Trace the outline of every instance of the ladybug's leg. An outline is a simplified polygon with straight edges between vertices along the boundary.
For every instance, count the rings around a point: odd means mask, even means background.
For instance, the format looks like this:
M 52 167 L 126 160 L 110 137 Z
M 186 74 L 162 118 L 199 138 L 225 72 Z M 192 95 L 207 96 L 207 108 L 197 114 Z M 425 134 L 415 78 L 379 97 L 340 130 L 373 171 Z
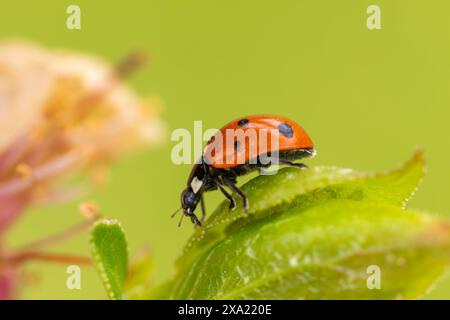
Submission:
M 236 206 L 236 202 L 234 198 L 228 193 L 222 185 L 220 181 L 216 181 L 217 186 L 219 189 L 223 194 L 230 202 L 229 208 L 230 210 L 234 210 Z
M 202 194 L 200 202 L 201 206 L 202 216 L 200 220 L 201 223 L 203 223 L 205 219 L 206 215 L 206 210 L 205 203 L 203 195 Z
M 232 180 L 225 176 L 221 178 L 227 186 L 235 193 L 241 197 L 243 202 L 243 207 L 245 212 L 248 212 L 249 206 L 248 198 L 247 197 L 244 192 L 237 187 Z
M 189 216 L 191 220 L 191 222 L 195 224 L 195 227 L 201 227 L 202 225 L 202 224 L 195 214 L 193 214 L 189 215 Z
M 282 164 L 294 167 L 303 168 L 307 168 L 308 166 L 306 164 L 302 163 L 295 163 L 288 160 L 280 159 L 279 158 L 279 163 Z

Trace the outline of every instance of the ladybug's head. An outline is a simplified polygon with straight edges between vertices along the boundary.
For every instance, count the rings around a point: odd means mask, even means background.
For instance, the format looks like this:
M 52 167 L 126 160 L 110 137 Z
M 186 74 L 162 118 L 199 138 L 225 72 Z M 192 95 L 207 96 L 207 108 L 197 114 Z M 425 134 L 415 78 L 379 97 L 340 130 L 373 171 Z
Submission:
M 200 193 L 195 193 L 191 187 L 186 187 L 181 194 L 181 207 L 183 210 L 184 215 L 188 216 L 191 218 L 192 222 L 198 224 L 196 225 L 200 225 L 199 219 L 195 216 L 194 212 L 201 198 L 201 197 Z

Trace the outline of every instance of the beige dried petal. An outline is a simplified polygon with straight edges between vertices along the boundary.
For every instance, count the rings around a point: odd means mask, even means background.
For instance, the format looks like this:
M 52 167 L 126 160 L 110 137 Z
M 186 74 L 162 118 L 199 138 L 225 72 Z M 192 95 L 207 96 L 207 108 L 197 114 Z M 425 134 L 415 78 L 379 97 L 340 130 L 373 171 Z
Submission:
M 103 123 L 97 122 L 92 130 L 95 134 L 94 139 L 101 140 L 112 134 L 117 136 L 127 130 L 135 131 L 137 140 L 141 133 L 147 133 L 143 136 L 152 142 L 156 142 L 161 136 L 162 125 L 159 119 L 154 116 L 147 118 L 144 109 L 144 102 L 114 76 L 115 71 L 97 58 L 67 51 L 57 50 L 50 51 L 38 46 L 22 42 L 8 42 L 0 45 L 0 126 L 2 133 L 0 137 L 0 150 L 2 150 L 26 129 L 39 125 L 45 111 L 49 109 L 48 103 L 55 94 L 63 81 L 68 85 L 73 84 L 80 84 L 80 90 L 78 99 L 94 100 L 94 105 L 85 107 L 94 109 L 100 104 L 107 107 L 113 116 Z M 84 142 L 74 129 L 74 142 Z M 152 133 L 150 138 L 148 132 Z
M 44 190 L 49 180 L 82 167 L 98 167 L 127 150 L 143 142 L 154 143 L 161 141 L 164 131 L 164 126 L 158 115 L 154 101 L 142 100 L 121 80 L 117 71 L 99 59 L 87 55 L 60 50 L 50 50 L 33 44 L 22 42 L 7 42 L 0 45 L 0 197 L 24 191 L 39 184 L 40 189 Z M 31 181 L 23 177 L 32 177 Z

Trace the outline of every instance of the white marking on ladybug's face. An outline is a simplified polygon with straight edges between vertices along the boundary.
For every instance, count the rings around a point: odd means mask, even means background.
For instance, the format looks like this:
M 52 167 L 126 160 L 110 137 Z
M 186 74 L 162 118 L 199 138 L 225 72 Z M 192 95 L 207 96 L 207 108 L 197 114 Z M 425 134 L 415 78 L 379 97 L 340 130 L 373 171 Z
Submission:
M 191 185 L 191 187 L 194 193 L 197 193 L 200 189 L 203 183 L 203 182 L 196 177 L 195 176 L 192 180 Z

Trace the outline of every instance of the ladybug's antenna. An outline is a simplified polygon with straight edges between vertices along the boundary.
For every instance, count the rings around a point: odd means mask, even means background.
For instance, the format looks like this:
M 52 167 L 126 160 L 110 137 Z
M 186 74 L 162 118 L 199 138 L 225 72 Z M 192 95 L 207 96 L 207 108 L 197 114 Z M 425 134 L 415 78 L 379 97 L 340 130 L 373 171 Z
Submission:
M 171 216 L 171 218 L 174 218 L 178 212 L 183 208 L 181 207 L 177 209 Z M 182 215 L 179 221 L 178 226 L 179 227 L 181 227 L 181 224 L 183 219 L 185 215 L 183 212 Z
M 171 218 L 174 218 L 178 212 L 183 208 L 181 207 L 177 209 L 171 216 Z
M 182 215 L 179 221 L 178 226 L 179 227 L 181 227 L 182 221 L 185 215 L 186 214 L 182 214 Z

